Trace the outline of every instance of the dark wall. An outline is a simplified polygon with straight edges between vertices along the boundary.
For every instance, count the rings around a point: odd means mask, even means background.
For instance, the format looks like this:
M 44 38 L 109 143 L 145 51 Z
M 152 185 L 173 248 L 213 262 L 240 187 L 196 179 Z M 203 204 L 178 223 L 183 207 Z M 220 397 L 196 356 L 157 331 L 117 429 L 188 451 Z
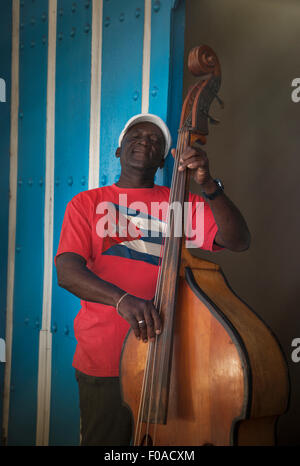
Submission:
M 245 216 L 252 235 L 251 249 L 246 252 L 236 253 L 228 251 L 213 254 L 204 252 L 196 252 L 199 256 L 220 264 L 233 289 L 253 308 L 272 329 L 278 338 L 288 361 L 292 389 L 289 412 L 280 418 L 278 425 L 278 443 L 285 445 L 300 445 L 300 398 L 297 393 L 300 386 L 300 364 L 292 361 L 292 340 L 300 337 L 300 295 L 299 262 L 300 243 L 298 239 L 300 228 L 299 204 L 300 103 L 294 103 L 291 98 L 292 88 L 291 83 L 294 78 L 300 77 L 300 31 L 300 2 L 289 0 L 282 2 L 278 0 L 188 0 L 186 16 L 185 63 L 190 49 L 203 43 L 212 47 L 220 59 L 222 70 L 222 82 L 220 94 L 225 102 L 225 109 L 221 110 L 214 104 L 210 112 L 222 120 L 218 127 L 211 127 L 206 148 L 209 157 L 212 176 L 222 178 L 226 193 L 236 204 Z M 184 79 L 184 93 L 194 80 L 186 68 Z

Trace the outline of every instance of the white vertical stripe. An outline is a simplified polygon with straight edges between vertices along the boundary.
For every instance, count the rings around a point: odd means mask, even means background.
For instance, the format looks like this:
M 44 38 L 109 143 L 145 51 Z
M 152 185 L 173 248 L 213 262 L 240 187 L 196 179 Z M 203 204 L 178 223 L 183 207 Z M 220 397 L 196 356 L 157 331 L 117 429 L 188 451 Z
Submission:
M 37 417 L 36 445 L 48 445 L 50 413 L 51 362 L 52 337 L 51 332 L 52 270 L 53 272 L 53 212 L 54 190 L 54 153 L 55 131 L 55 84 L 56 62 L 56 32 L 57 0 L 50 0 L 48 15 L 49 20 L 48 27 L 48 57 L 47 80 L 47 99 L 46 122 L 46 159 L 45 192 L 44 229 L 44 267 L 42 327 L 40 332 L 39 351 L 38 386 Z
M 100 131 L 101 91 L 102 52 L 102 27 L 103 5 L 103 0 L 93 0 L 92 17 L 92 41 L 91 64 L 91 81 L 90 104 L 90 122 L 89 167 L 89 189 L 91 189 L 99 187 L 99 170 L 100 162 L 99 158 L 100 142 Z
M 13 304 L 14 282 L 15 258 L 16 217 L 17 197 L 18 148 L 18 123 L 19 101 L 19 33 L 20 11 L 19 0 L 13 0 L 12 7 L 12 56 L 11 79 L 11 107 L 10 130 L 10 178 L 9 182 L 10 198 L 9 202 L 8 245 L 7 289 L 6 326 L 6 356 L 3 405 L 3 434 L 5 439 L 7 439 L 8 429 L 10 394 L 11 370 L 12 345 L 13 329 Z
M 142 113 L 148 113 L 149 109 L 149 98 L 150 76 L 150 64 L 151 42 L 151 0 L 145 0 L 144 9 L 144 29 L 143 52 L 143 58 L 142 81 L 142 107 L 141 109 Z
M 6 102 L 6 83 L 4 79 L 2 78 L 0 78 L 0 102 Z

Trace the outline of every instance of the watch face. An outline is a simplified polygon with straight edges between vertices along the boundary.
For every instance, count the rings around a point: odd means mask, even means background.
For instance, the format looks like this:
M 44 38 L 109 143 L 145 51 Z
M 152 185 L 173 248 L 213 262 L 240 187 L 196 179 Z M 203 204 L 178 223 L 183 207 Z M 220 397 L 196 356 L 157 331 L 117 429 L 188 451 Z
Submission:
M 223 190 L 224 188 L 224 186 L 221 180 L 217 178 L 214 180 L 215 182 L 218 186 L 219 187 Z

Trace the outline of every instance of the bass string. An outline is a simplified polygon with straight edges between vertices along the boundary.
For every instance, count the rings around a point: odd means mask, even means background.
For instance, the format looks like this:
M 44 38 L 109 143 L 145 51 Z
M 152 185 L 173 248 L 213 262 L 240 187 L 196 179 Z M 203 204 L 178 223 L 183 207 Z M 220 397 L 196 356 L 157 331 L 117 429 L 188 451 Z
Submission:
M 135 431 L 135 435 L 134 442 L 135 445 L 140 444 L 141 438 L 140 440 L 142 425 L 142 420 L 144 416 L 146 389 L 149 382 L 149 371 L 151 360 L 155 359 L 157 343 L 157 336 L 154 344 L 150 341 L 147 354 L 146 364 L 142 384 L 141 394 L 139 406 L 138 410 L 137 423 Z M 161 259 L 162 259 L 162 251 L 166 249 L 167 245 L 165 243 L 165 237 L 164 237 L 160 255 L 161 264 L 159 270 L 158 280 L 156 289 L 156 293 L 154 299 L 154 304 L 160 314 L 161 310 L 159 304 L 159 296 L 161 288 L 161 283 L 162 271 L 164 267 L 164 263 Z M 178 170 L 179 158 L 178 154 L 182 151 L 178 147 L 182 148 L 182 134 L 180 134 L 178 140 L 176 150 L 174 168 L 174 172 L 177 176 Z M 172 194 L 174 190 L 174 185 L 176 176 L 173 175 L 172 180 L 170 191 L 170 198 L 172 198 Z M 152 383 L 150 391 L 152 393 Z M 149 415 L 147 425 L 148 427 L 149 421 Z
M 178 169 L 179 161 L 184 142 L 181 133 L 179 137 L 179 142 L 177 145 L 175 157 L 174 169 L 173 170 L 174 174 L 172 178 L 172 182 L 170 190 L 169 205 L 174 201 L 174 194 L 175 188 L 178 184 L 178 178 L 180 178 L 183 172 L 179 172 Z M 156 289 L 156 294 L 153 302 L 157 305 L 160 297 L 162 288 L 161 283 L 161 279 L 164 275 L 164 273 L 166 266 L 170 248 L 170 237 L 165 237 L 163 248 L 163 258 L 159 272 L 158 283 Z M 166 220 L 166 224 L 168 227 L 170 218 L 169 217 L 169 210 L 168 215 Z M 171 237 L 171 232 L 167 232 Z
M 144 418 L 145 406 L 147 390 L 149 383 L 150 376 L 149 373 L 151 362 L 153 359 L 153 352 L 155 356 L 156 351 L 156 347 L 155 345 L 157 341 L 157 334 L 154 345 L 153 342 L 149 342 L 147 353 L 146 361 L 146 365 L 143 377 L 141 393 L 140 401 L 138 410 L 137 423 L 135 431 L 134 445 L 140 445 L 141 441 L 142 421 Z M 157 283 L 156 292 L 154 299 L 154 304 L 160 314 L 160 307 L 158 303 L 158 295 L 157 291 L 160 287 L 161 278 L 162 274 L 163 260 L 162 262 L 163 255 L 163 251 L 165 248 L 165 237 L 163 237 L 162 247 L 161 248 L 159 261 L 160 265 L 159 270 Z M 173 183 L 173 177 L 172 180 Z
M 172 203 L 176 199 L 182 201 L 184 193 L 186 180 L 186 170 L 182 172 L 178 172 L 178 167 L 180 159 L 181 154 L 186 146 L 187 140 L 187 132 L 182 131 L 180 135 L 180 141 L 178 154 L 176 158 L 176 171 L 174 175 L 174 179 L 175 179 L 172 192 Z M 167 341 L 171 338 L 171 334 L 174 329 L 169 326 L 165 332 L 163 332 L 162 353 L 164 353 L 164 348 L 166 347 Z M 159 395 L 156 400 L 160 400 L 160 398 L 162 387 L 162 380 L 163 372 L 164 368 L 161 368 L 159 375 L 159 380 L 158 384 L 159 390 Z M 155 445 L 157 428 L 158 409 L 157 408 L 155 421 L 154 425 L 153 440 L 153 445 Z M 174 233 L 174 216 L 171 225 L 171 229 L 169 239 L 169 243 L 173 239 Z M 165 263 L 167 267 L 169 263 L 169 256 L 172 252 L 171 248 L 169 246 L 167 253 Z M 164 279 L 160 288 L 161 292 L 164 287 Z M 170 219 L 168 219 L 169 224 Z M 164 273 L 163 277 L 166 275 Z
M 178 183 L 180 187 L 180 192 L 178 197 L 182 201 L 182 190 L 185 186 L 186 180 L 186 171 L 182 172 L 179 172 L 178 169 L 181 154 L 186 146 L 188 142 L 189 128 L 185 124 L 179 131 L 179 136 L 178 138 L 175 156 L 175 161 L 173 170 L 173 174 L 171 183 L 169 200 L 169 204 L 172 204 L 174 201 L 176 193 L 178 193 Z M 165 265 L 168 261 L 166 259 L 169 252 L 169 249 L 166 254 L 165 250 L 170 248 L 168 246 L 170 241 L 167 240 L 162 249 L 164 250 L 163 260 L 160 267 L 158 279 L 154 301 L 155 304 L 158 304 L 160 292 L 162 288 L 160 284 L 161 277 L 163 276 L 163 270 L 165 269 Z M 168 225 L 169 218 L 167 218 L 166 224 Z
M 147 352 L 146 365 L 143 377 L 141 394 L 138 413 L 137 419 L 137 423 L 135 435 L 135 445 L 140 445 L 141 443 L 142 422 L 143 422 L 145 410 L 146 396 L 149 391 L 148 389 L 150 376 L 151 365 L 151 361 L 153 361 L 153 357 L 155 360 L 156 350 L 156 345 L 158 336 L 156 334 L 155 342 L 149 342 L 148 348 Z M 158 285 L 156 288 L 156 293 L 154 299 L 154 304 L 160 314 L 161 309 L 159 305 L 158 306 L 157 293 Z M 149 415 L 147 419 L 146 438 L 146 442 L 147 442 L 149 431 Z M 161 281 L 161 268 L 160 266 L 159 271 L 158 283 L 162 282 Z M 152 395 L 152 383 L 153 377 L 151 378 L 150 394 L 151 392 L 150 399 Z M 162 251 L 164 247 L 164 243 L 161 249 L 160 260 L 162 256 Z M 152 366 L 152 370 L 155 368 Z
M 156 360 L 157 337 L 154 345 L 151 341 L 149 344 L 146 365 L 142 385 L 142 389 L 138 413 L 136 430 L 134 439 L 135 445 L 141 443 L 142 418 L 144 418 L 145 402 L 147 390 L 149 383 L 150 375 L 149 373 L 150 369 L 151 361 Z M 159 301 L 159 296 L 161 288 L 161 283 L 162 271 L 163 271 L 165 262 L 162 261 L 159 270 L 159 274 L 158 281 L 156 289 L 156 294 L 154 299 L 154 303 L 159 313 L 161 312 Z M 180 149 L 182 145 L 182 138 L 180 134 L 176 150 L 176 154 L 180 154 Z M 178 170 L 179 157 L 175 155 L 174 173 L 177 174 Z M 152 373 L 150 391 L 152 400 L 153 375 L 155 364 L 152 367 Z M 170 191 L 170 198 L 174 188 L 174 184 L 175 175 L 172 178 L 172 183 Z M 161 250 L 161 258 L 163 249 L 166 253 L 167 245 L 164 237 L 164 243 Z M 147 436 L 149 433 L 149 410 L 148 412 L 147 431 Z M 149 400 L 150 404 L 152 402 Z M 146 439 L 148 438 L 146 435 Z M 151 411 L 151 405 L 150 408 Z
M 172 204 L 174 201 L 176 192 L 178 192 L 178 184 L 181 183 L 181 186 L 185 184 L 185 172 L 179 172 L 178 169 L 181 154 L 186 143 L 186 135 L 182 132 L 180 132 L 177 146 L 176 150 L 174 167 L 173 172 L 172 182 L 170 190 L 169 204 Z M 165 275 L 163 273 L 169 261 L 168 254 L 169 256 L 170 243 L 169 238 L 165 238 L 164 250 L 163 259 L 160 269 L 158 283 L 156 289 L 156 294 L 155 299 L 157 305 L 160 296 L 162 287 L 160 281 L 161 283 L 161 277 Z M 166 223 L 168 225 L 170 219 L 168 216 Z M 171 231 L 169 236 L 172 237 Z
M 147 391 L 147 387 L 149 383 L 150 371 L 150 365 L 152 364 L 152 371 L 150 390 L 146 428 L 146 441 L 147 441 L 149 433 L 150 418 L 153 400 L 153 390 L 155 369 L 157 348 L 157 335 L 154 343 L 150 342 L 148 352 L 146 367 L 144 374 L 142 393 L 142 403 L 140 403 L 139 421 L 140 425 L 139 432 L 139 438 L 141 431 L 141 427 L 145 406 L 145 398 Z M 178 168 L 180 156 L 187 139 L 182 131 L 179 135 L 175 156 L 174 173 L 170 190 L 170 194 L 169 205 L 173 202 L 176 196 L 182 197 L 182 190 L 185 184 L 185 172 L 179 172 Z M 164 271 L 169 262 L 169 255 L 171 254 L 170 241 L 174 234 L 174 224 L 172 221 L 171 224 L 169 234 L 169 238 L 165 239 L 163 259 L 160 270 L 154 303 L 160 313 L 161 311 L 160 300 L 164 283 Z M 163 331 L 161 346 L 164 348 L 169 337 L 169 332 Z M 159 375 L 158 387 L 161 389 L 162 369 Z M 156 423 L 155 421 L 154 435 L 156 436 Z M 157 420 L 158 410 L 156 406 L 156 422 Z M 170 225 L 170 217 L 167 220 L 167 225 Z M 160 398 L 160 392 L 157 398 L 158 399 Z

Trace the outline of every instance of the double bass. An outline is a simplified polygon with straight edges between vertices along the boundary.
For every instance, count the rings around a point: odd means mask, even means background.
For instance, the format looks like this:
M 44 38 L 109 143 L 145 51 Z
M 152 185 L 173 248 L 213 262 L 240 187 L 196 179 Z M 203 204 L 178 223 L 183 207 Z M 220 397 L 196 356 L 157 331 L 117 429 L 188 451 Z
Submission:
M 288 409 L 289 385 L 287 365 L 279 344 L 269 327 L 231 289 L 219 265 L 193 256 L 187 250 L 181 238 L 175 236 L 176 220 L 170 209 L 168 217 L 168 235 L 165 239 L 154 300 L 154 304 L 162 319 L 163 330 L 153 343 L 140 344 L 130 330 L 124 342 L 120 365 L 120 378 L 123 401 L 130 409 L 132 416 L 133 432 L 132 445 L 183 446 L 213 445 L 217 446 L 236 445 L 275 445 L 276 420 Z M 222 103 L 217 94 L 221 84 L 221 72 L 219 60 L 211 47 L 203 45 L 191 50 L 188 60 L 188 68 L 198 79 L 188 92 L 183 104 L 174 164 L 169 203 L 180 202 L 182 206 L 188 195 L 188 170 L 178 171 L 180 155 L 187 145 L 192 145 L 198 139 L 205 145 L 209 122 L 216 122 L 209 116 L 209 108 L 215 98 Z

